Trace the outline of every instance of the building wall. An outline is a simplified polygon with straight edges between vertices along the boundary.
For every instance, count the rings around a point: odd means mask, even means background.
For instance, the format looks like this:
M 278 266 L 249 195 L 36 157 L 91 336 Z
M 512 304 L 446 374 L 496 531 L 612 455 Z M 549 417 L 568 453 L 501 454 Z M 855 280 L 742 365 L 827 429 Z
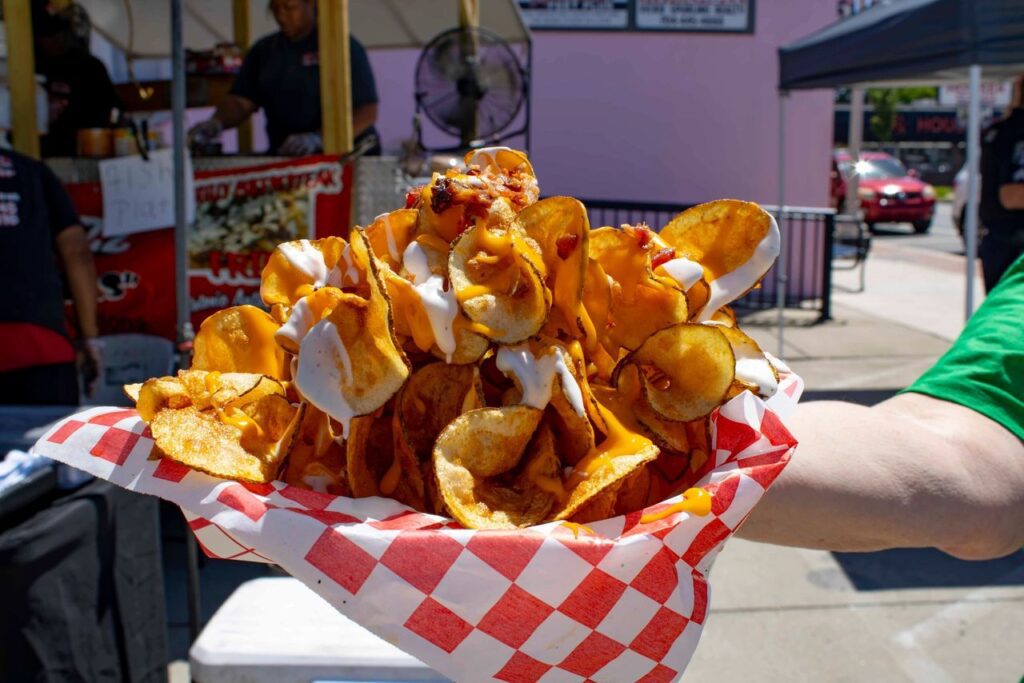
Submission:
M 835 5 L 819 0 L 760 0 L 754 35 L 545 32 L 534 32 L 531 154 L 544 194 L 570 194 L 578 197 L 689 203 L 730 196 L 772 204 L 777 201 L 778 104 L 776 47 L 835 21 Z M 792 93 L 787 103 L 786 204 L 826 207 L 832 119 L 832 92 Z M 416 51 L 372 51 L 371 56 L 381 100 L 379 127 L 386 148 L 396 149 L 403 138 L 411 137 L 414 102 L 412 92 Z

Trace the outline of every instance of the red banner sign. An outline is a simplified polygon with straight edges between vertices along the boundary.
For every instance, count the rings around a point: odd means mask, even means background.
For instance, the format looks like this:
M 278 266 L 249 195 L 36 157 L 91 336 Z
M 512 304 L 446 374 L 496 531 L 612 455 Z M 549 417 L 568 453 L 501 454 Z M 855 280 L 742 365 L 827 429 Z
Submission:
M 352 168 L 331 157 L 310 157 L 288 161 L 216 171 L 198 171 L 195 178 L 196 218 L 188 233 L 188 263 L 192 321 L 196 331 L 204 319 L 220 308 L 248 303 L 258 305 L 260 273 L 275 245 L 284 241 L 347 234 L 352 198 L 351 186 Z M 152 334 L 176 340 L 176 315 L 174 233 L 171 228 L 112 238 L 102 238 L 102 196 L 98 181 L 66 185 L 90 235 L 101 290 L 98 311 L 101 334 L 130 333 Z

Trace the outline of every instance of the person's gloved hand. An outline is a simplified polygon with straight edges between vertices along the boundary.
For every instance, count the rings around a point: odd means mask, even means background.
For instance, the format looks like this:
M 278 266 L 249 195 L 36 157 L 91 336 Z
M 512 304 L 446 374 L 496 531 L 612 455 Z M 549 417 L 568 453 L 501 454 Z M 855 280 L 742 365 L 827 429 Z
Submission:
M 279 154 L 289 156 L 303 156 L 317 153 L 323 151 L 323 141 L 320 133 L 315 132 L 293 134 L 287 137 L 279 148 Z
M 214 141 L 220 134 L 223 130 L 223 125 L 217 118 L 210 118 L 191 127 L 188 132 L 188 139 L 190 146 L 196 144 L 205 144 Z

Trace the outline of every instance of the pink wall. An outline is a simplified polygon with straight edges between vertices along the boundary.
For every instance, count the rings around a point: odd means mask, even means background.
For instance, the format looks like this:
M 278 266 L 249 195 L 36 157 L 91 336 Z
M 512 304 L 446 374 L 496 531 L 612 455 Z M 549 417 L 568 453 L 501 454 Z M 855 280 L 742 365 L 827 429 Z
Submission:
M 835 19 L 835 4 L 818 0 L 758 1 L 755 35 L 534 32 L 532 156 L 544 194 L 569 194 L 581 197 L 690 203 L 724 196 L 770 203 L 776 202 L 778 108 L 775 85 L 777 81 L 777 46 L 817 29 Z M 827 206 L 827 176 L 832 120 L 831 91 L 791 94 L 787 108 L 787 204 Z M 411 137 L 413 72 L 417 51 L 371 51 L 381 102 L 379 127 L 386 149 L 396 149 L 401 139 Z

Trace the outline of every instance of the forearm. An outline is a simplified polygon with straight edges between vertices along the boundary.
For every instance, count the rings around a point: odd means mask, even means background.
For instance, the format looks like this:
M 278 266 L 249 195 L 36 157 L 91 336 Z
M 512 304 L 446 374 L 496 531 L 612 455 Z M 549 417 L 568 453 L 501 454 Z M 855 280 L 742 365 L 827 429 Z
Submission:
M 809 403 L 801 406 L 789 426 L 800 443 L 791 462 L 740 530 L 740 536 L 760 541 L 833 550 L 864 551 L 898 547 L 937 547 L 962 557 L 976 558 L 1003 555 L 1024 544 L 1024 445 L 1003 427 L 966 408 L 918 395 L 902 395 L 873 408 L 830 402 Z
M 374 125 L 376 121 L 378 112 L 377 104 L 376 103 L 354 107 L 352 116 L 353 120 L 353 138 L 357 137 Z
M 98 296 L 97 277 L 93 258 L 84 229 L 79 226 L 74 226 L 61 233 L 58 237 L 58 249 L 61 259 L 74 305 L 80 334 L 84 337 L 98 337 L 97 310 Z
M 223 98 L 218 105 L 213 117 L 218 120 L 225 129 L 229 129 L 238 125 L 247 119 L 256 109 L 255 104 L 245 98 L 229 94 Z
M 1004 208 L 1008 210 L 1019 210 L 1024 209 L 1024 183 L 1010 183 L 999 186 L 999 199 Z

